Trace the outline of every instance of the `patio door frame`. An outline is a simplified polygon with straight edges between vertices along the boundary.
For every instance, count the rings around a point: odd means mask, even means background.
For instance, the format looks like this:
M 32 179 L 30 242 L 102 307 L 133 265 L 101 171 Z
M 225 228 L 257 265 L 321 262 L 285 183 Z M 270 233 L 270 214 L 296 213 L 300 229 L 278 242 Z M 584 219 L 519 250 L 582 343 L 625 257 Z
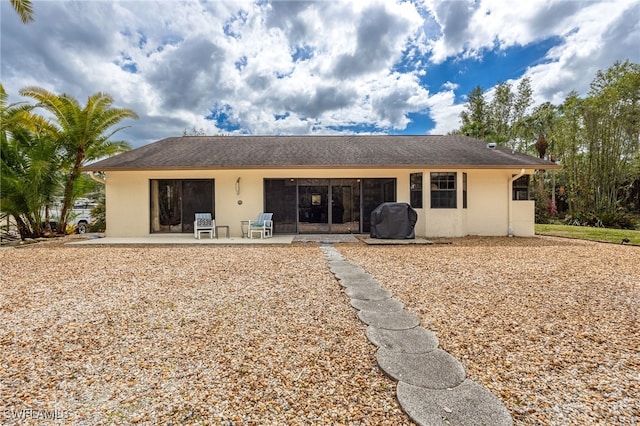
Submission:
M 397 177 L 387 178 L 264 178 L 264 211 L 274 212 L 274 233 L 291 233 L 300 234 L 323 233 L 327 234 L 332 233 L 341 234 L 369 232 L 369 215 L 377 205 L 383 202 L 395 202 L 397 195 Z M 340 214 L 340 208 L 335 204 L 334 197 L 337 188 L 343 188 L 342 192 L 348 192 L 345 186 L 352 186 L 350 201 L 343 212 L 343 224 L 334 218 Z M 301 186 L 311 188 L 316 187 L 318 191 L 309 190 L 304 193 L 309 199 L 301 203 Z M 319 222 L 301 221 L 301 216 L 313 218 Z M 316 194 L 316 206 L 313 205 L 313 194 Z M 346 213 L 347 208 L 351 208 L 351 214 Z M 313 223 L 318 223 L 314 228 Z
M 149 212 L 150 218 L 150 233 L 188 233 L 193 232 L 193 221 L 196 213 L 211 213 L 215 219 L 215 179 L 150 179 L 149 183 L 150 197 L 150 208 Z
M 360 178 L 305 178 L 297 180 L 297 233 L 302 234 L 310 234 L 317 233 L 330 234 L 335 233 L 344 234 L 361 232 L 361 191 Z

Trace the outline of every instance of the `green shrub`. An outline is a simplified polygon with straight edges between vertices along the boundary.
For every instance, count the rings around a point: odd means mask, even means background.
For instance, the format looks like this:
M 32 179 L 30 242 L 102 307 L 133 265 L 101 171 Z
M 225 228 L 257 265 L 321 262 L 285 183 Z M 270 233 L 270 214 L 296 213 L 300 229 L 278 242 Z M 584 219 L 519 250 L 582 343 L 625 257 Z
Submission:
M 568 225 L 580 226 L 601 227 L 619 229 L 636 229 L 636 223 L 633 216 L 623 211 L 602 213 L 598 214 L 593 212 L 575 211 L 565 217 L 564 223 Z

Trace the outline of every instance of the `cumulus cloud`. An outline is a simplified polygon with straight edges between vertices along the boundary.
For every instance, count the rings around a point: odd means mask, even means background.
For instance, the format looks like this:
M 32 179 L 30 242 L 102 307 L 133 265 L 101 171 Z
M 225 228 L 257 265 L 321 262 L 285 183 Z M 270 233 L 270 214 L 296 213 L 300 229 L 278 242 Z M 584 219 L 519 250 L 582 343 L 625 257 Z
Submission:
M 91 94 L 103 90 L 113 95 L 119 106 L 132 108 L 141 118 L 119 136 L 139 145 L 180 133 L 185 129 L 204 129 L 208 134 L 227 133 L 273 134 L 346 133 L 359 129 L 376 132 L 401 132 L 422 116 L 435 125 L 423 128 L 423 133 L 445 133 L 458 127 L 462 86 L 456 81 L 471 65 L 433 86 L 430 81 L 432 66 L 474 58 L 481 74 L 484 57 L 489 52 L 503 52 L 553 38 L 552 47 L 532 64 L 525 64 L 517 78 L 530 76 L 537 101 L 560 102 L 569 90 L 586 91 L 595 71 L 608 67 L 617 59 L 640 60 L 636 42 L 640 37 L 640 6 L 636 1 L 598 2 L 505 2 L 501 0 L 452 1 L 430 0 L 353 2 L 349 1 L 153 1 L 117 2 L 105 1 L 82 2 L 35 2 L 36 23 L 22 25 L 8 2 L 0 2 L 2 39 L 0 67 L 3 84 L 14 102 L 20 88 L 33 84 L 58 93 L 68 93 L 83 101 Z M 493 84 L 505 78 L 496 73 Z

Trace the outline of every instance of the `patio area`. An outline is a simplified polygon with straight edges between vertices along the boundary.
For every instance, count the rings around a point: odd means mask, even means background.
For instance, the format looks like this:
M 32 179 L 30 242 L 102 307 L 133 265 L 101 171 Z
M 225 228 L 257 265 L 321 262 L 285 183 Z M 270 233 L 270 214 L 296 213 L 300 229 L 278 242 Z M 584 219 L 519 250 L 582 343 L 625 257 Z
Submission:
M 217 238 L 211 238 L 204 236 L 199 239 L 194 238 L 193 234 L 163 234 L 151 235 L 143 237 L 104 237 L 98 234 L 90 234 L 87 238 L 73 241 L 67 244 L 83 245 L 140 244 L 163 245 L 169 244 L 226 245 L 236 245 L 259 244 L 263 245 L 284 244 L 290 244 L 294 242 L 346 243 L 350 242 L 355 243 L 359 242 L 358 236 L 351 234 L 278 234 L 268 238 L 229 237 L 221 236 Z M 363 233 L 362 238 L 367 237 Z

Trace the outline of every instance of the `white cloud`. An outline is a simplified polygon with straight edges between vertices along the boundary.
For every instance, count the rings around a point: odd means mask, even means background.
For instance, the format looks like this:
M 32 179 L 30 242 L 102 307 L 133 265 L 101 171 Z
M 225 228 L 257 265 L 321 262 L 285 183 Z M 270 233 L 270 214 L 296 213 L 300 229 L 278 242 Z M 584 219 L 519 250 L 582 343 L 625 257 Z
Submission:
M 455 129 L 460 128 L 460 120 L 459 116 L 463 109 L 463 105 L 455 105 L 455 95 L 453 90 L 447 90 L 438 93 L 431 97 L 430 98 L 428 104 L 431 118 L 436 122 L 436 126 L 428 132 L 431 134 L 438 135 L 446 134 Z
M 557 43 L 540 62 L 521 71 L 531 77 L 537 101 L 549 100 L 559 103 L 570 89 L 585 90 L 597 70 L 610 66 L 617 59 L 640 60 L 636 42 L 640 39 L 640 6 L 637 1 L 595 2 L 550 1 L 546 2 L 521 2 L 497 0 L 463 1 L 416 0 L 412 2 L 366 1 L 319 1 L 297 2 L 275 1 L 147 1 L 117 2 L 105 1 L 82 2 L 51 1 L 34 3 L 37 22 L 23 26 L 7 2 L 1 2 L 2 58 L 1 62 L 2 82 L 14 102 L 20 88 L 33 84 L 58 93 L 69 93 L 81 101 L 99 90 L 112 94 L 118 105 L 134 109 L 142 118 L 120 135 L 138 145 L 180 133 L 186 128 L 203 128 L 209 134 L 229 131 L 204 118 L 211 115 L 225 116 L 243 132 L 258 134 L 294 134 L 316 132 L 339 132 L 350 125 L 383 131 L 404 129 L 409 123 L 409 114 L 427 113 L 436 124 L 430 133 L 445 133 L 459 126 L 459 86 L 451 81 L 428 91 L 430 66 L 453 58 L 478 57 L 491 50 L 525 45 L 556 36 Z
M 426 43 L 431 53 L 430 62 L 441 63 L 452 58 L 477 58 L 481 68 L 482 57 L 487 51 L 503 50 L 516 46 L 524 46 L 554 37 L 558 39 L 556 44 L 538 64 L 530 64 L 516 80 L 526 76 L 530 77 L 536 104 L 548 101 L 558 104 L 563 102 L 569 92 L 575 90 L 584 95 L 598 70 L 606 69 L 617 60 L 629 59 L 635 62 L 640 61 L 640 3 L 631 0 L 611 2 L 541 1 L 527 2 L 498 0 L 456 1 L 424 0 L 423 7 L 433 14 L 435 22 L 440 26 L 440 37 L 432 37 Z M 460 105 L 455 105 L 446 92 L 434 95 L 430 102 L 439 101 L 437 111 L 431 107 L 431 118 L 437 122 L 431 133 L 443 133 L 459 127 L 459 122 L 453 118 L 461 109 Z M 505 81 L 511 78 L 501 78 Z

